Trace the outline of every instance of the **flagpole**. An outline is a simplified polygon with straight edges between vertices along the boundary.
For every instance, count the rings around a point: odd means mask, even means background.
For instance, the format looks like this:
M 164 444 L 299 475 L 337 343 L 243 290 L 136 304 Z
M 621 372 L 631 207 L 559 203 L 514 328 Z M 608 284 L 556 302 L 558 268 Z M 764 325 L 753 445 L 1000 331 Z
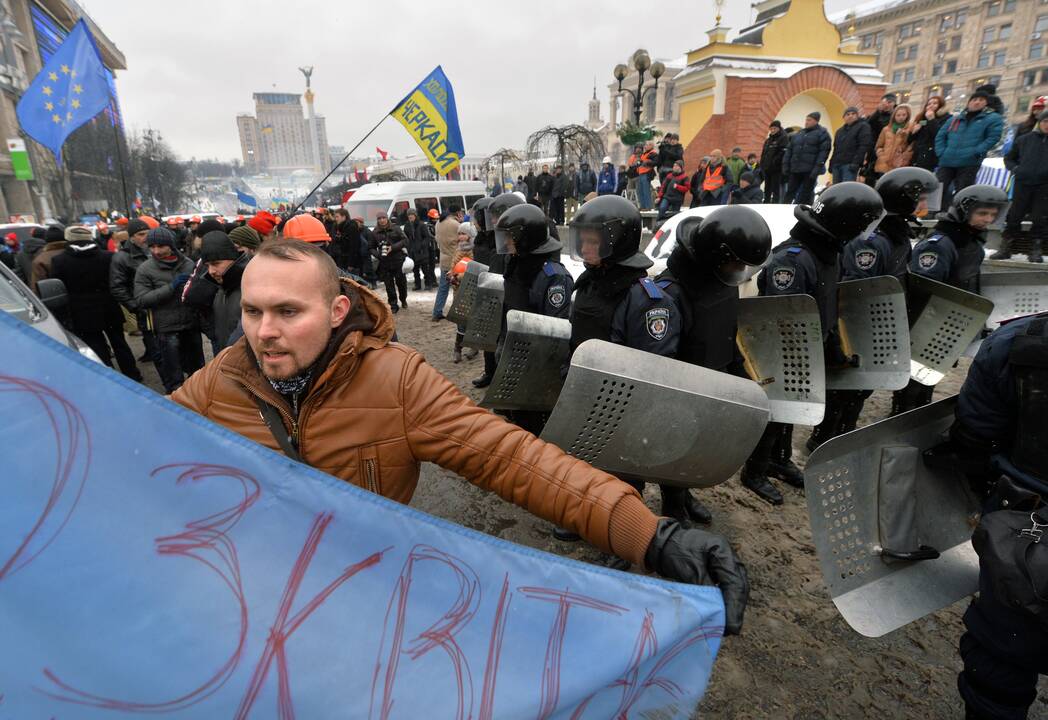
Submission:
M 292 215 L 299 210 L 308 198 L 322 186 L 322 185 L 363 143 L 369 136 L 375 132 L 385 119 L 389 117 L 389 113 L 383 116 L 353 148 L 330 170 L 310 192 L 306 194 L 302 201 L 291 210 Z
M 115 112 L 112 115 L 115 141 L 119 164 L 123 203 L 125 207 L 126 217 L 131 218 L 129 199 L 127 190 L 123 155 Z M 112 113 L 112 105 L 109 110 Z

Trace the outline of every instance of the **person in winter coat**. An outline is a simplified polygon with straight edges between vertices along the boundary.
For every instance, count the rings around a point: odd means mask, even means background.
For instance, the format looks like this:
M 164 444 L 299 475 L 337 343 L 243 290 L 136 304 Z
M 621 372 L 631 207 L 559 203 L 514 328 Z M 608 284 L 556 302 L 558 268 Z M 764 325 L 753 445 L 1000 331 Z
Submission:
M 532 169 L 530 167 L 523 179 L 527 189 L 525 195 L 528 200 L 537 197 L 537 178 Z
M 870 129 L 870 135 L 875 143 L 882 130 L 891 120 L 897 101 L 897 96 L 893 93 L 886 93 L 880 100 L 877 109 L 864 120 Z M 861 175 L 868 186 L 874 187 L 876 183 L 876 176 L 873 166 L 876 160 L 873 146 L 871 145 L 862 169 Z
M 123 333 L 124 314 L 110 292 L 110 270 L 113 254 L 98 247 L 89 229 L 82 227 L 71 227 L 66 230 L 67 247 L 53 258 L 51 266 L 51 277 L 63 281 L 69 296 L 70 329 L 90 347 L 106 365 L 112 366 L 114 355 L 121 372 L 132 380 L 141 381 L 142 377 Z
M 370 249 L 372 257 L 378 260 L 378 274 L 385 287 L 391 311 L 396 314 L 399 310 L 398 296 L 403 307 L 407 308 L 407 280 L 402 268 L 407 252 L 407 238 L 401 229 L 391 222 L 385 212 L 378 212 L 376 219 L 376 225 L 373 231 L 373 244 Z
M 899 104 L 894 111 L 891 123 L 883 128 L 875 146 L 876 159 L 874 169 L 878 176 L 896 168 L 908 166 L 912 157 L 913 149 L 910 140 L 910 128 L 912 109 L 908 104 Z
M 614 165 L 611 161 L 610 156 L 605 156 L 602 161 L 602 165 L 597 182 L 597 186 L 596 190 L 599 195 L 604 195 L 615 194 L 618 181 L 616 170 Z M 585 198 L 585 193 L 581 197 Z
M 944 101 L 939 95 L 929 97 L 920 116 L 914 118 L 909 130 L 911 144 L 913 152 L 910 164 L 933 172 L 938 165 L 938 159 L 935 149 L 935 140 L 939 130 L 949 114 Z
M 955 114 L 943 123 L 936 136 L 935 149 L 939 162 L 937 176 L 942 184 L 942 196 L 940 207 L 949 207 L 954 193 L 975 183 L 978 171 L 987 154 L 1000 140 L 1004 122 L 1002 116 L 988 107 L 989 94 L 975 90 L 970 96 L 965 110 Z
M 832 142 L 828 131 L 818 123 L 822 116 L 817 110 L 807 114 L 804 127 L 792 136 L 783 158 L 783 174 L 787 181 L 787 188 L 784 202 L 792 204 L 809 204 L 813 201 L 815 184 L 819 176 L 825 172 L 825 166 L 829 157 Z
M 431 227 L 426 223 L 418 219 L 417 212 L 413 209 L 409 209 L 406 214 L 407 220 L 402 228 L 408 240 L 408 255 L 413 261 L 414 290 L 433 289 L 438 285 L 434 272 L 436 259 L 432 251 L 433 247 Z
M 647 141 L 642 147 L 640 151 L 635 150 L 628 163 L 631 173 L 634 177 L 638 204 L 641 210 L 648 210 L 652 208 L 652 189 L 651 185 L 652 173 L 655 173 L 658 162 L 658 153 L 652 141 Z
M 706 171 L 710 163 L 711 158 L 707 155 L 702 157 L 696 170 L 691 176 L 689 184 L 690 188 L 691 198 L 689 208 L 699 207 L 701 200 L 701 190 Z
M 624 194 L 627 188 L 629 180 L 628 171 L 626 165 L 619 165 L 616 175 L 616 184 L 615 191 L 613 194 L 621 196 Z
M 1028 116 L 1022 121 L 1014 126 L 1014 135 L 1013 142 L 1026 133 L 1032 132 L 1039 122 L 1039 116 L 1048 106 L 1048 96 L 1043 95 L 1036 98 L 1031 104 Z
M 180 387 L 187 377 L 203 367 L 204 362 L 199 319 L 195 311 L 181 302 L 181 291 L 193 272 L 194 262 L 175 248 L 176 237 L 169 229 L 158 227 L 148 231 L 146 243 L 152 256 L 139 266 L 135 274 L 135 303 L 148 314 L 148 326 L 156 335 L 160 358 L 158 370 L 166 392 L 170 394 Z
M 561 165 L 557 165 L 554 169 L 552 192 L 549 205 L 549 210 L 546 214 L 553 219 L 556 224 L 560 225 L 564 225 L 565 209 L 565 202 L 568 195 L 573 184 L 572 180 Z
M 1023 218 L 1029 213 L 1032 224 L 1030 235 L 1031 246 L 1028 256 L 1028 262 L 1043 263 L 1042 253 L 1045 237 L 1048 233 L 1048 111 L 1043 111 L 1034 130 L 1016 139 L 1005 159 L 1005 166 L 1012 173 L 1015 180 L 1011 205 L 1008 212 L 1000 250 L 992 255 L 991 259 L 1007 259 L 1011 257 L 1011 246 L 1020 231 Z
M 461 277 L 474 254 L 474 245 L 477 234 L 477 228 L 473 222 L 461 222 L 457 232 L 457 246 L 449 281 L 457 294 Z M 457 326 L 453 349 L 453 362 L 457 364 L 462 361 L 465 326 L 464 322 Z M 477 356 L 478 352 L 475 348 L 469 348 L 465 350 L 465 358 L 470 361 Z
M 575 183 L 575 194 L 574 198 L 576 201 L 574 209 L 577 209 L 578 202 L 585 198 L 589 193 L 598 191 L 598 178 L 587 162 L 582 162 L 577 173 Z M 573 217 L 574 210 L 570 213 Z M 610 165 L 610 159 L 606 160 Z
M 30 286 L 32 275 L 32 261 L 44 246 L 46 229 L 42 227 L 34 227 L 31 232 L 29 237 L 24 240 L 15 256 L 16 268 L 16 273 L 23 282 Z
M 203 238 L 201 246 L 201 260 L 207 269 L 208 276 L 219 288 L 213 299 L 213 314 L 216 343 L 219 352 L 232 344 L 231 339 L 241 319 L 241 276 L 252 255 L 238 251 L 229 236 L 219 231 L 212 231 Z
M 745 170 L 746 162 L 742 155 L 742 148 L 737 146 L 732 149 L 731 156 L 725 160 L 725 164 L 729 171 L 729 175 L 728 180 L 732 186 L 738 186 L 741 175 Z
M 844 123 L 837 131 L 834 138 L 833 151 L 829 164 L 833 182 L 836 183 L 856 180 L 863 163 L 874 142 L 868 123 L 860 121 L 858 109 L 853 106 L 845 109 L 843 117 Z
M 700 206 L 722 205 L 728 196 L 729 178 L 730 172 L 724 162 L 723 154 L 719 149 L 715 149 L 711 153 L 709 162 L 702 174 L 702 179 L 699 188 Z
M 451 262 L 455 255 L 457 244 L 458 225 L 464 220 L 464 214 L 460 208 L 454 206 L 449 208 L 449 214 L 438 222 L 433 230 L 440 257 L 440 267 L 441 273 L 432 314 L 432 320 L 436 322 L 444 319 L 444 308 L 446 304 L 450 288 L 449 275 L 453 267 Z M 545 172 L 549 166 L 543 166 Z
M 975 88 L 975 92 L 982 92 L 987 94 L 987 107 L 1002 117 L 1006 116 L 1006 109 L 1002 100 L 997 94 L 997 86 L 993 84 L 983 84 Z
M 54 257 L 65 250 L 67 246 L 67 241 L 65 237 L 65 231 L 61 226 L 53 225 L 47 228 L 44 239 L 46 243 L 33 259 L 31 268 L 30 287 L 34 293 L 38 293 L 37 283 L 42 279 L 50 278 L 51 263 Z
M 543 165 L 541 172 L 535 179 L 535 197 L 537 197 L 540 206 L 548 216 L 551 212 L 551 200 L 554 194 L 555 178 L 550 174 L 548 165 Z
M 658 205 L 659 213 L 656 221 L 661 221 L 679 212 L 684 199 L 690 188 L 690 179 L 683 169 L 683 160 L 675 160 L 670 172 L 661 183 L 658 199 Z
M 136 271 L 150 256 L 146 243 L 146 238 L 149 228 L 144 222 L 136 218 L 127 223 L 127 239 L 122 242 L 120 248 L 113 257 L 110 268 L 110 291 L 112 296 L 130 313 L 134 316 L 137 327 L 142 335 L 145 352 L 137 361 L 158 364 L 160 360 L 160 353 L 155 334 L 149 326 L 146 313 L 138 304 L 135 298 L 134 284 Z
M 659 143 L 657 165 L 660 182 L 664 182 L 665 177 L 672 171 L 674 163 L 680 161 L 683 168 L 684 152 L 684 148 L 679 141 L 679 134 L 671 132 L 665 135 L 662 142 Z
M 753 173 L 748 171 L 742 173 L 738 187 L 731 189 L 730 204 L 761 204 L 764 200 L 764 195 Z
M 782 129 L 781 122 L 776 119 L 769 124 L 769 133 L 763 145 L 759 163 L 764 177 L 764 194 L 766 203 L 781 203 L 783 181 L 782 166 L 785 152 L 789 142 L 787 135 Z

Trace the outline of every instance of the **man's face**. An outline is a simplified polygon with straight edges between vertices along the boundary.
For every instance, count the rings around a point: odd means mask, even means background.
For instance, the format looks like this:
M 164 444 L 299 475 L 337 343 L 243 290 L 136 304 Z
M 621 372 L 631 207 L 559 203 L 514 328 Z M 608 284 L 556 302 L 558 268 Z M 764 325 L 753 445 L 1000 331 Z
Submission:
M 806 128 L 810 128 L 814 127 L 817 123 L 815 119 L 809 116 L 810 117 L 806 117 L 804 123 Z
M 348 220 L 348 214 L 341 213 L 335 212 L 335 218 L 336 222 L 341 224 Z
M 858 114 L 854 112 L 849 112 L 844 114 L 844 120 L 845 124 L 850 125 L 858 120 Z
M 146 237 L 148 233 L 148 230 L 144 230 L 137 233 L 131 237 L 132 242 L 139 247 L 145 247 Z
M 175 253 L 169 245 L 150 245 L 150 251 L 155 258 L 169 257 Z
M 1039 121 L 1039 127 L 1042 133 L 1048 134 L 1048 119 L 1044 119 Z
M 263 256 L 255 258 L 246 266 L 242 281 L 242 322 L 245 336 L 267 378 L 278 380 L 299 376 L 314 363 L 323 351 L 331 337 L 333 329 L 339 326 L 349 312 L 349 299 L 342 294 L 329 301 L 324 296 L 324 277 L 317 261 L 310 257 L 289 261 Z
M 972 227 L 979 230 L 983 230 L 990 226 L 997 218 L 999 213 L 999 209 L 995 207 L 979 207 L 971 212 L 968 223 Z
M 742 159 L 741 152 L 741 150 L 733 150 L 732 155 L 732 157 L 738 159 Z
M 928 206 L 927 202 L 928 198 L 927 194 L 923 193 L 919 196 L 918 203 L 914 211 L 915 217 L 922 218 L 928 214 Z
M 543 165 L 542 168 L 542 172 L 544 173 L 548 173 L 549 171 L 549 166 L 547 165 Z
M 601 261 L 600 252 L 602 236 L 599 230 L 587 228 L 580 230 L 580 247 L 579 251 L 584 263 L 588 265 L 595 266 L 599 265 Z
M 885 112 L 891 112 L 894 108 L 896 103 L 892 99 L 882 98 L 880 102 L 878 107 L 880 111 Z
M 769 128 L 769 132 L 771 135 L 775 135 L 779 133 L 780 129 L 778 126 L 772 126 Z
M 376 223 L 379 228 L 386 228 L 389 223 L 389 218 L 384 216 L 380 216 L 376 219 Z
M 974 97 L 976 98 L 971 98 L 967 104 L 967 109 L 970 111 L 981 111 L 987 106 L 987 102 L 986 98 L 980 97 Z
M 215 261 L 207 262 L 208 272 L 212 279 L 221 284 L 222 277 L 231 265 L 232 266 L 236 261 L 235 260 L 225 259 Z

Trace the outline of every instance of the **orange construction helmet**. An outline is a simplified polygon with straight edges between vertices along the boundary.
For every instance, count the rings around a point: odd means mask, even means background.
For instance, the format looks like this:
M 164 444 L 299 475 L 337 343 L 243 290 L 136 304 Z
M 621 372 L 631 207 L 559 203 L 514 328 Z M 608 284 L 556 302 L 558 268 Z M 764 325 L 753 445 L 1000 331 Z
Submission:
M 176 226 L 181 224 L 181 219 L 177 216 L 172 216 L 166 221 L 169 226 Z
M 427 217 L 434 219 L 439 219 L 439 213 L 436 208 L 432 208 L 427 212 Z
M 290 218 L 285 224 L 283 230 L 283 238 L 296 239 L 308 242 L 329 242 L 330 238 L 322 222 L 311 214 L 303 213 Z
M 202 218 L 198 215 L 194 215 L 190 220 L 191 223 L 194 223 L 199 224 L 202 220 Z
M 154 218 L 147 215 L 143 215 L 138 218 L 145 223 L 150 229 L 154 229 L 159 227 L 160 223 Z

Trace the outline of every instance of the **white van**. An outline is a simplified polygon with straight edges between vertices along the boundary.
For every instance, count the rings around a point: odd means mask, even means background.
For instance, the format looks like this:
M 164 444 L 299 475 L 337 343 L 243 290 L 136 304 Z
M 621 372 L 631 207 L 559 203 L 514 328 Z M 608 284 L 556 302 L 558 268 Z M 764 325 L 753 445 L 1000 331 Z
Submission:
M 405 181 L 368 183 L 358 188 L 344 206 L 351 217 L 362 217 L 368 227 L 375 227 L 378 212 L 385 212 L 395 222 L 402 224 L 406 221 L 406 212 L 413 207 L 422 219 L 432 207 L 442 214 L 453 205 L 468 211 L 486 192 L 482 181 Z

